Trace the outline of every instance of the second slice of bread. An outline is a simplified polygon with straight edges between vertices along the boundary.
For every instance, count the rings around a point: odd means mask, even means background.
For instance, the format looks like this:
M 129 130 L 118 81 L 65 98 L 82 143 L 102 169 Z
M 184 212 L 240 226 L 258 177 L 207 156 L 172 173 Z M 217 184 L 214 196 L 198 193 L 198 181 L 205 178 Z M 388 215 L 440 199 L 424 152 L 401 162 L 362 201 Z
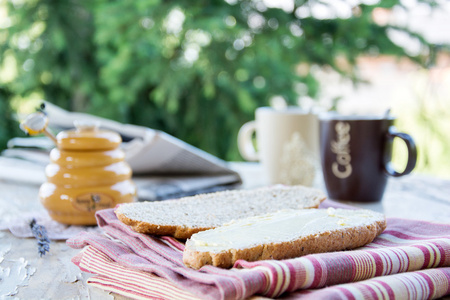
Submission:
M 278 185 L 271 187 L 267 187 L 251 190 L 233 190 L 200 195 L 173 200 L 168 200 L 157 202 L 143 202 L 124 204 L 118 207 L 115 212 L 118 218 L 124 223 L 131 226 L 136 232 L 157 235 L 170 235 L 180 239 L 186 239 L 195 233 L 220 226 L 234 219 L 239 219 L 277 211 L 281 209 L 292 209 L 315 208 L 325 199 L 325 195 L 319 190 L 301 186 L 286 186 Z
M 352 249 L 368 244 L 386 228 L 385 215 L 368 210 L 330 209 L 285 210 L 254 217 L 238 220 L 217 228 L 195 234 L 187 241 L 183 255 L 183 262 L 189 267 L 198 269 L 205 265 L 211 265 L 224 268 L 231 268 L 238 259 L 250 261 L 273 259 L 287 259 L 309 254 Z

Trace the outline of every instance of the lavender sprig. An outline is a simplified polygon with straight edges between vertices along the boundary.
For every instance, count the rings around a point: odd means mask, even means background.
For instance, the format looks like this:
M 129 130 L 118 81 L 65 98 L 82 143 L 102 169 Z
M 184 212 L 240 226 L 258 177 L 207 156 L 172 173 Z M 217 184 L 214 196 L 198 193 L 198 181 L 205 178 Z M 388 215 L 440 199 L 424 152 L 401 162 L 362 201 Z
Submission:
M 37 224 L 35 219 L 33 218 L 30 223 L 31 230 L 34 236 L 37 240 L 38 248 L 38 253 L 39 253 L 41 257 L 47 253 L 45 252 L 49 252 L 50 248 L 50 241 L 47 235 L 47 232 L 44 226 Z

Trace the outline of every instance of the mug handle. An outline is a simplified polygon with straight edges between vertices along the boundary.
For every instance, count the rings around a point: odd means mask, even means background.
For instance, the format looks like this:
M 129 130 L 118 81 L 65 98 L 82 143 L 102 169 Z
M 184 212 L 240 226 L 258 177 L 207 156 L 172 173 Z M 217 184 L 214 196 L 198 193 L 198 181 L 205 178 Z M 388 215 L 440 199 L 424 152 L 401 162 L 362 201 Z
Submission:
M 245 160 L 250 161 L 259 161 L 259 156 L 253 144 L 252 140 L 252 136 L 256 131 L 256 121 L 251 121 L 244 124 L 240 129 L 238 133 L 238 148 L 241 155 Z
M 390 161 L 385 163 L 385 170 L 387 174 L 394 177 L 398 177 L 409 174 L 414 168 L 416 164 L 417 158 L 417 151 L 415 143 L 411 136 L 405 133 L 398 132 L 394 126 L 391 126 L 387 134 L 387 138 L 393 141 L 393 139 L 397 137 L 403 140 L 406 144 L 408 152 L 408 160 L 405 168 L 403 172 L 397 172 L 392 165 Z

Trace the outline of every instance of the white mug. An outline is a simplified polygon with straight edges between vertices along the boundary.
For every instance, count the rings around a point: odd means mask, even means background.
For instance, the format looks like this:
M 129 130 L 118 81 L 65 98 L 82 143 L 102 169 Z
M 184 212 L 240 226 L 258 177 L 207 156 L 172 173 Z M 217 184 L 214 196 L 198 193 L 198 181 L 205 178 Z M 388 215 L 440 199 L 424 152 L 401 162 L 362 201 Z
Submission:
M 260 161 L 266 174 L 267 179 L 270 184 L 305 185 L 309 186 L 313 185 L 319 157 L 319 122 L 316 114 L 306 112 L 296 107 L 290 107 L 280 110 L 269 107 L 259 107 L 255 113 L 255 121 L 251 121 L 243 125 L 240 130 L 238 136 L 238 142 L 239 152 L 245 160 L 252 161 Z M 254 146 L 253 137 L 254 133 L 256 137 L 257 151 Z

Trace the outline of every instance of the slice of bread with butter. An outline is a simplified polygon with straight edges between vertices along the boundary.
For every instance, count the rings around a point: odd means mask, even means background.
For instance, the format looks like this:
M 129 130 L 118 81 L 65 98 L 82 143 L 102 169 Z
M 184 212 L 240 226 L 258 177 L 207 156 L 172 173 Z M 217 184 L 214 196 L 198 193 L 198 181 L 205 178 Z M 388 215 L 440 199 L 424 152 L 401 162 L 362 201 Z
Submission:
M 386 220 L 383 214 L 368 210 L 329 209 L 282 210 L 275 212 L 233 221 L 223 226 L 194 234 L 191 238 L 186 241 L 186 245 L 183 255 L 183 262 L 191 268 L 198 269 L 205 265 L 212 265 L 223 268 L 231 268 L 238 259 L 250 261 L 273 259 L 284 259 L 297 257 L 309 254 L 352 249 L 368 244 L 386 228 Z
M 234 219 L 239 219 L 277 211 L 283 209 L 293 209 L 316 208 L 325 198 L 324 193 L 319 190 L 302 186 L 292 186 L 277 185 L 250 190 L 233 190 L 199 195 L 173 200 L 168 200 L 157 202 L 144 202 L 125 204 L 118 207 L 115 211 L 118 218 L 124 223 L 131 226 L 136 232 L 157 235 L 170 235 L 180 239 L 187 239 L 194 233 L 218 227 Z

